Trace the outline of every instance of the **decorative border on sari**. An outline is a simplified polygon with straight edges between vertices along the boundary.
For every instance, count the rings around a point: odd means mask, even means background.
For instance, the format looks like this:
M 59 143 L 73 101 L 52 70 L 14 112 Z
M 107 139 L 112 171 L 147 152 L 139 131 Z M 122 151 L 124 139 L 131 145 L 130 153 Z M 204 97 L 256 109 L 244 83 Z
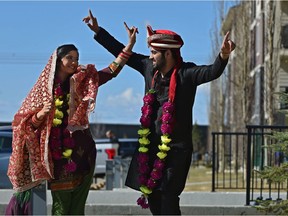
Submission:
M 31 189 L 38 186 L 38 185 L 43 184 L 41 183 L 47 179 L 40 179 L 42 180 L 38 180 L 34 182 L 28 184 L 22 187 L 14 188 L 13 189 L 17 192 L 23 192 Z
M 74 188 L 78 186 L 82 183 L 83 177 L 78 177 L 73 179 L 72 179 L 68 181 L 66 180 L 54 180 L 51 182 L 50 183 L 50 187 L 51 191 L 68 190 L 74 189 Z

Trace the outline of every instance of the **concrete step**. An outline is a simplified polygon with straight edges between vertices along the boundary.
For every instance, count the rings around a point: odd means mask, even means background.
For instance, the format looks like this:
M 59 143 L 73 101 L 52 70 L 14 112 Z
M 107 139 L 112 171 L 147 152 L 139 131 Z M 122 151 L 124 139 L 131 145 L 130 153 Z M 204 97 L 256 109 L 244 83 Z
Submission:
M 183 192 L 180 197 L 181 210 L 183 215 L 261 215 L 256 209 L 250 206 L 245 206 L 245 193 L 231 192 Z M 126 189 L 102 190 L 91 190 L 87 199 L 85 211 L 85 215 L 152 215 L 148 209 L 141 209 L 141 207 L 136 204 L 136 201 L 140 195 L 140 192 L 124 188 Z M 14 191 L 12 190 L 0 190 L 0 215 L 5 214 L 5 208 L 9 201 Z M 52 200 L 50 191 L 48 190 L 46 195 L 47 201 L 47 215 L 51 215 L 51 206 Z

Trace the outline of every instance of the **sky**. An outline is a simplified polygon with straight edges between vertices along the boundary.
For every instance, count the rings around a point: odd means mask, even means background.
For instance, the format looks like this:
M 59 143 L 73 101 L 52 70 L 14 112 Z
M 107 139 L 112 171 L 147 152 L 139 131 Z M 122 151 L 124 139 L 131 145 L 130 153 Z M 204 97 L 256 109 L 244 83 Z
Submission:
M 115 58 L 93 39 L 93 32 L 81 21 L 87 15 L 90 8 L 97 19 L 99 25 L 103 27 L 117 39 L 125 45 L 128 41 L 128 37 L 123 23 L 126 22 L 130 26 L 138 27 L 137 41 L 133 49 L 134 52 L 149 55 L 149 51 L 146 41 L 146 24 L 151 25 L 153 29 L 168 29 L 180 34 L 185 43 L 180 52 L 184 61 L 201 65 L 212 64 L 215 56 L 211 57 L 212 45 L 210 34 L 214 24 L 217 1 L 0 1 L 0 93 L 0 122 L 11 122 L 22 102 L 33 86 L 54 50 L 62 44 L 73 43 L 78 48 L 80 55 L 79 64 L 94 64 L 98 70 L 107 67 Z M 138 124 L 141 113 L 142 100 L 144 93 L 144 78 L 137 72 L 126 65 L 118 76 L 99 88 L 94 112 L 90 116 L 90 122 L 95 123 L 128 124 Z M 204 84 L 198 87 L 193 112 L 193 123 L 206 126 L 209 122 L 208 116 L 209 100 L 209 84 Z

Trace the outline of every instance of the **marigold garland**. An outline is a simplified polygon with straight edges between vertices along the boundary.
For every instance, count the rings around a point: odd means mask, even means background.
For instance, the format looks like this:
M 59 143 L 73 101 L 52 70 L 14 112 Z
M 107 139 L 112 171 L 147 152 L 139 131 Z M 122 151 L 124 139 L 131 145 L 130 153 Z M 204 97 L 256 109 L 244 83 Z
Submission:
M 77 167 L 76 163 L 72 160 L 71 156 L 72 156 L 73 149 L 75 145 L 73 138 L 71 136 L 70 132 L 66 129 L 68 122 L 69 108 L 69 104 L 70 96 L 68 93 L 64 93 L 61 87 L 61 83 L 59 79 L 56 79 L 54 89 L 54 102 L 56 107 L 50 135 L 49 142 L 53 160 L 67 159 L 67 163 L 64 167 L 67 172 L 74 172 Z
M 162 120 L 161 130 L 162 134 L 161 139 L 161 145 L 158 145 L 159 151 L 157 154 L 157 158 L 154 162 L 152 172 L 149 168 L 148 164 L 149 158 L 148 154 L 149 149 L 148 147 L 150 143 L 148 136 L 151 133 L 149 128 L 151 124 L 151 115 L 153 112 L 153 104 L 155 100 L 155 90 L 150 89 L 143 98 L 144 104 L 141 109 L 142 115 L 140 119 L 141 125 L 141 129 L 138 130 L 140 148 L 138 149 L 139 153 L 137 158 L 139 167 L 139 181 L 141 185 L 140 188 L 142 194 L 139 199 L 138 197 L 137 204 L 144 208 L 149 208 L 148 200 L 147 199 L 149 195 L 157 185 L 157 180 L 160 180 L 162 177 L 162 172 L 165 165 L 165 158 L 167 157 L 167 153 L 170 149 L 169 144 L 171 141 L 170 135 L 172 131 L 173 125 L 173 120 L 174 104 L 170 100 L 164 103 L 163 106 L 161 121 Z

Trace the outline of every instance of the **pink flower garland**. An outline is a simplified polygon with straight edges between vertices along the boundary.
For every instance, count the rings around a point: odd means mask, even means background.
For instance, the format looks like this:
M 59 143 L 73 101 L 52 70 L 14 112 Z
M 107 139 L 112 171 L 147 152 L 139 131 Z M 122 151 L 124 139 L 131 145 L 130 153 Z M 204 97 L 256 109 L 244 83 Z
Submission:
M 152 88 L 143 98 L 144 104 L 142 108 L 141 107 L 142 115 L 140 119 L 141 129 L 137 132 L 140 136 L 139 142 L 140 144 L 138 157 L 137 159 L 139 167 L 139 183 L 141 184 L 140 189 L 142 193 L 139 199 L 138 197 L 137 204 L 144 208 L 149 208 L 148 200 L 147 199 L 149 195 L 157 185 L 157 181 L 162 178 L 162 172 L 165 165 L 165 159 L 170 148 L 168 145 L 172 140 L 168 137 L 172 132 L 174 121 L 173 115 L 174 109 L 174 104 L 169 101 L 164 103 L 162 109 L 162 114 L 161 121 L 162 119 L 161 131 L 163 135 L 161 137 L 161 143 L 163 144 L 158 146 L 160 151 L 157 154 L 158 158 L 154 162 L 152 172 L 149 168 L 148 164 L 149 158 L 148 153 L 149 149 L 145 146 L 150 144 L 150 142 L 147 138 L 150 133 L 149 128 L 151 124 L 151 115 L 153 112 L 153 104 L 155 100 L 155 92 Z
M 75 162 L 73 162 L 71 158 L 72 150 L 75 146 L 74 140 L 71 136 L 70 132 L 66 129 L 68 121 L 68 102 L 69 98 L 68 94 L 65 95 L 62 90 L 60 83 L 60 80 L 56 79 L 55 82 L 54 94 L 55 102 L 56 109 L 52 127 L 49 139 L 49 143 L 52 156 L 53 160 L 60 160 L 66 158 L 68 162 L 64 167 L 67 172 L 73 172 L 76 170 L 77 166 Z M 66 155 L 65 152 L 67 150 L 71 150 L 71 154 Z M 61 101 L 58 100 L 63 100 L 63 104 Z M 67 112 L 64 114 L 62 113 Z

